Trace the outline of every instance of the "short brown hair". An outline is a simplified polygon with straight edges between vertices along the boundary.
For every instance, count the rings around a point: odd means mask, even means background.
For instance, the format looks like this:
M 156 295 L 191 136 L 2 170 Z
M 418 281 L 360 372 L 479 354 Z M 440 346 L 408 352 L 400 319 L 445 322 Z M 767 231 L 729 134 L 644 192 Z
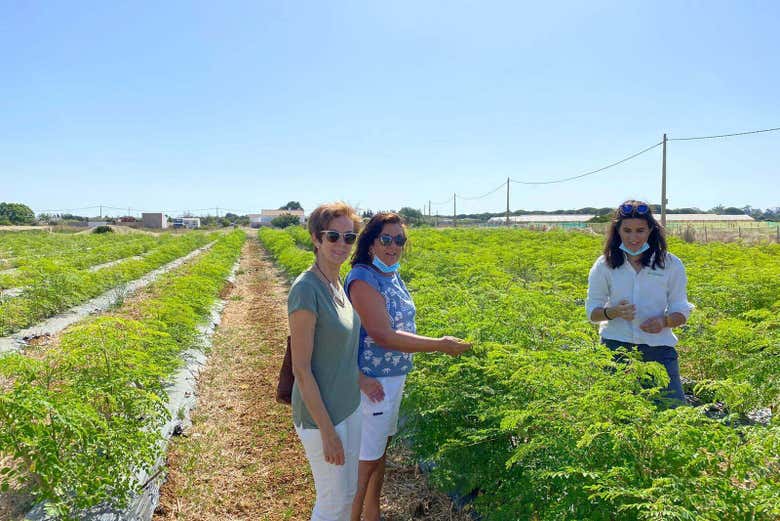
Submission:
M 353 222 L 355 232 L 359 232 L 362 221 L 353 208 L 345 202 L 338 201 L 331 203 L 324 203 L 318 206 L 310 215 L 308 221 L 308 230 L 314 237 L 319 238 L 322 231 L 326 230 L 333 219 L 344 216 L 350 218 Z M 316 240 L 314 243 L 314 250 L 317 251 Z

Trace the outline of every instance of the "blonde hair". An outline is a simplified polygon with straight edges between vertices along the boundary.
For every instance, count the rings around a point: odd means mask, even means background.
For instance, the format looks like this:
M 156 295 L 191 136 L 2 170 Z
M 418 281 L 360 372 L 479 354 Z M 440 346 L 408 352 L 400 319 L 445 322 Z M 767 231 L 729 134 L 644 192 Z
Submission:
M 322 231 L 326 230 L 333 219 L 340 217 L 345 216 L 352 220 L 354 225 L 354 232 L 359 232 L 362 220 L 351 206 L 346 203 L 341 201 L 329 203 L 324 203 L 318 206 L 310 215 L 308 221 L 308 230 L 315 238 L 319 239 Z M 316 240 L 314 246 L 315 254 L 317 250 Z

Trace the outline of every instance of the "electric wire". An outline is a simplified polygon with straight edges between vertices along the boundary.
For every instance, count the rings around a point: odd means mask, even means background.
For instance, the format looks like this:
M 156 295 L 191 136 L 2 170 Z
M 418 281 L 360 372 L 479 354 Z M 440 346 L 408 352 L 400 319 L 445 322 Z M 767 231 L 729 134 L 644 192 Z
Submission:
M 629 156 L 598 169 L 574 176 L 555 180 L 543 181 L 522 181 L 510 179 L 510 181 L 517 184 L 530 185 L 541 185 L 561 183 L 582 178 L 599 173 L 619 165 L 637 157 L 654 149 L 663 144 L 663 140 Z
M 755 134 L 778 131 L 780 127 L 775 128 L 771 128 L 744 132 L 716 135 L 695 137 L 673 138 L 667 138 L 667 141 L 684 141 L 703 140 L 714 139 L 746 135 Z

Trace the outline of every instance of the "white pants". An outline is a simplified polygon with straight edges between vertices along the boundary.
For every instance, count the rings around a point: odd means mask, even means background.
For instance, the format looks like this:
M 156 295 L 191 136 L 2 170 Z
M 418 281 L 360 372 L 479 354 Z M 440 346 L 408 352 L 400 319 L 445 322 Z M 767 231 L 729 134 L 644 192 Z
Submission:
M 330 464 L 325 461 L 320 429 L 306 429 L 296 426 L 296 431 L 302 443 L 314 477 L 316 496 L 316 501 L 312 512 L 311 521 L 349 521 L 352 504 L 357 487 L 361 429 L 361 412 L 359 407 L 350 416 L 334 427 L 341 440 L 345 455 L 345 465 Z

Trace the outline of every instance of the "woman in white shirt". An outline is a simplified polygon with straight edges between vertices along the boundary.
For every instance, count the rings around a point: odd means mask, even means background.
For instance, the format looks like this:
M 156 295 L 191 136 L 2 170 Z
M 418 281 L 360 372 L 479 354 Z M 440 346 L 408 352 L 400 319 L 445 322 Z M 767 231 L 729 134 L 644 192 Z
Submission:
M 613 350 L 623 346 L 641 351 L 643 361 L 655 361 L 665 366 L 670 379 L 666 395 L 675 401 L 670 404 L 676 406 L 685 402 L 679 371 L 678 356 L 675 346 L 678 341 L 672 330 L 686 322 L 694 306 L 688 302 L 686 291 L 687 279 L 682 262 L 668 251 L 663 227 L 654 219 L 649 205 L 641 201 L 629 200 L 619 206 L 616 210 L 606 237 L 603 255 L 598 258 L 589 273 L 586 307 L 588 319 L 599 324 L 602 343 Z

